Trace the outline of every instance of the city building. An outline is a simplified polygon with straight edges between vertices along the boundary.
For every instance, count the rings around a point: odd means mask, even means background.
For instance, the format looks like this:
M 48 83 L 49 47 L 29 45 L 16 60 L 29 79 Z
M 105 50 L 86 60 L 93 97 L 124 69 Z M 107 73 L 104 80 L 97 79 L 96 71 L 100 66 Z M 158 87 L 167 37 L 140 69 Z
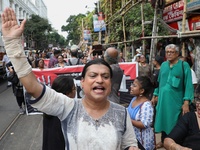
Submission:
M 47 19 L 47 8 L 43 0 L 0 0 L 0 13 L 1 15 L 3 11 L 6 7 L 10 7 L 13 8 L 16 13 L 17 17 L 19 20 L 20 21 L 24 19 L 28 19 L 32 14 L 37 15 L 38 15 L 43 18 Z M 4 52 L 4 45 L 1 37 L 0 35 L 0 52 Z M 0 31 L 1 31 L 1 27 L 0 26 Z M 0 22 L 1 24 L 1 20 L 0 18 Z M 0 33 L 1 36 L 1 32 Z

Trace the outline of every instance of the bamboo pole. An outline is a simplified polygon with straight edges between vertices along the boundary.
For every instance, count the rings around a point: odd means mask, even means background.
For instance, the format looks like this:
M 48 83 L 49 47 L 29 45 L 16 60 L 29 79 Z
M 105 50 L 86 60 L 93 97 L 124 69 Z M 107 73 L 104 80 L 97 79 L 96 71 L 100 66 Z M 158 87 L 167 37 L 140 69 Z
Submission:
M 152 36 L 153 37 L 157 35 L 157 12 L 158 0 L 156 0 L 155 4 L 154 17 L 153 23 Z M 152 38 L 151 40 L 150 55 L 149 62 L 152 62 L 152 59 L 155 58 L 155 40 L 158 38 Z M 153 63 L 150 63 L 151 71 L 152 73 L 153 69 Z
M 82 28 L 82 34 L 80 35 L 82 35 L 81 39 L 83 39 L 80 41 L 84 41 L 84 20 L 82 18 L 82 26 L 81 24 Z
M 185 31 L 186 19 L 187 3 L 187 0 L 184 0 L 184 8 L 183 13 L 182 26 L 182 33 L 186 32 Z M 182 49 L 182 56 L 185 57 L 185 42 L 183 42 Z
M 143 40 L 150 39 L 155 38 L 153 39 L 166 38 L 179 38 L 179 36 L 177 35 L 169 35 L 167 36 L 152 36 L 154 37 L 151 36 L 143 37 L 132 40 L 129 40 L 125 42 L 124 41 L 122 42 L 116 42 L 104 44 L 102 45 L 111 45 L 109 44 L 113 45 L 118 44 L 129 43 L 139 40 Z M 190 34 L 188 35 L 183 35 L 180 37 L 194 37 L 198 36 L 199 38 L 199 34 Z
M 144 3 L 142 0 L 141 7 L 141 14 L 142 28 L 142 37 L 146 36 L 145 35 L 144 30 L 145 30 L 144 25 Z M 145 40 L 143 40 L 142 43 L 142 49 L 144 56 L 145 54 Z
M 143 1 L 141 0 L 140 0 L 137 2 L 133 4 L 129 7 L 129 9 L 128 9 L 124 11 L 124 10 L 126 7 L 126 5 L 127 7 L 129 3 L 130 5 L 133 0 L 131 0 L 127 2 L 125 6 L 123 6 L 119 11 L 118 10 L 115 14 L 111 15 L 115 17 L 109 19 L 109 23 L 107 20 L 106 25 L 107 25 L 111 23 L 115 20 L 121 15 L 121 16 L 128 12 L 129 10 L 136 5 L 137 5 Z
M 110 9 L 111 17 L 113 15 L 112 8 L 112 2 L 113 4 L 112 0 L 110 0 Z
M 125 25 L 124 16 L 122 16 L 122 22 L 123 28 L 124 42 L 124 47 L 125 53 L 124 51 L 125 55 L 125 60 L 127 60 L 127 47 L 125 41 L 126 43 L 126 36 Z
M 190 34 L 200 33 L 200 30 L 194 30 L 190 31 L 185 31 L 184 33 L 180 32 L 181 35 Z

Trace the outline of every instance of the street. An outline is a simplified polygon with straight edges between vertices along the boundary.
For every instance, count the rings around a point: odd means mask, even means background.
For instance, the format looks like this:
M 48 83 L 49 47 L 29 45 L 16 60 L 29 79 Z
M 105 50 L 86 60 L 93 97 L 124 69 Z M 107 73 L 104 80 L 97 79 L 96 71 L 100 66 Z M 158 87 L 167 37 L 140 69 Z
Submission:
M 1 79 L 0 84 L 0 135 L 0 150 L 41 150 L 42 148 L 42 115 L 20 115 L 18 106 L 14 96 L 12 92 L 12 88 L 11 87 L 7 88 L 7 83 Z

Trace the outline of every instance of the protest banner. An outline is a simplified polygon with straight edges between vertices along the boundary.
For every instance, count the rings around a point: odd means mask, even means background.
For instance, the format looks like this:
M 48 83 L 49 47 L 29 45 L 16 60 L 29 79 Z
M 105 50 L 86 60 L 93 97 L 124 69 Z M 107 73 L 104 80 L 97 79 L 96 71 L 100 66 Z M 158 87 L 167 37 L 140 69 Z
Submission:
M 74 79 L 75 84 L 77 88 L 76 98 L 81 98 L 84 96 L 82 91 L 80 82 L 81 78 L 82 68 L 83 70 L 84 65 L 77 65 L 75 66 L 69 66 L 62 68 L 54 68 L 44 69 L 42 70 L 33 68 L 33 72 L 39 82 L 48 86 L 51 87 L 51 85 L 54 79 L 58 76 L 63 75 L 68 76 L 72 76 Z M 119 92 L 120 98 L 120 103 L 129 103 L 133 96 L 132 97 L 129 93 L 130 89 L 130 85 L 133 81 L 138 75 L 138 66 L 136 62 L 127 62 L 125 63 L 119 63 L 120 67 L 124 72 L 124 75 L 121 84 Z M 29 112 L 27 113 L 33 113 L 31 112 L 36 110 L 32 109 L 32 111 L 27 111 Z M 29 107 L 29 110 L 32 108 L 27 104 L 27 107 Z M 47 61 L 46 59 L 46 63 L 48 63 Z

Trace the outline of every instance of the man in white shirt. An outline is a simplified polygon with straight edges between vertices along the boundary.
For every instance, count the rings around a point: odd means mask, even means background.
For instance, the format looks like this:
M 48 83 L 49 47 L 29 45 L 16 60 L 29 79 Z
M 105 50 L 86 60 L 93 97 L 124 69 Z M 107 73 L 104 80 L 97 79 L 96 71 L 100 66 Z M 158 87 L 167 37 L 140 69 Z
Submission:
M 132 58 L 132 62 L 136 62 L 137 57 L 142 55 L 141 51 L 142 50 L 138 48 L 137 50 L 136 48 L 136 53 L 133 59 Z

